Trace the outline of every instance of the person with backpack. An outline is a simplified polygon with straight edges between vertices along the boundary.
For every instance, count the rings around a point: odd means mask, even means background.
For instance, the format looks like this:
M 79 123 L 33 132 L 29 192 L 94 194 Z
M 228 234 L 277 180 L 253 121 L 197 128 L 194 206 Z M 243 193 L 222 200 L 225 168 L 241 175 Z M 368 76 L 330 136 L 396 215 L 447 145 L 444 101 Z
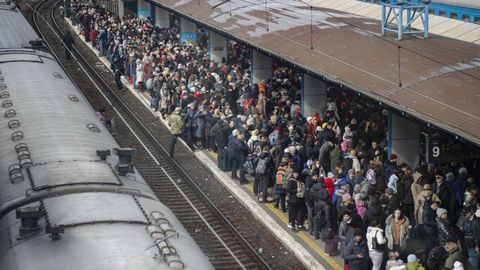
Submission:
M 288 180 L 289 179 L 291 174 L 293 173 L 291 169 L 289 169 L 288 162 L 288 157 L 282 157 L 281 163 L 280 164 L 277 169 L 276 174 L 275 194 L 275 198 L 274 207 L 276 208 L 280 208 L 284 214 L 287 210 L 286 209 L 286 196 L 287 192 Z
M 313 225 L 313 234 L 316 239 L 320 239 L 319 234 L 324 228 L 332 230 L 331 220 L 332 218 L 332 212 L 331 205 L 329 205 L 329 195 L 327 190 L 324 186 L 323 178 L 320 178 L 318 182 L 313 185 L 310 191 L 309 196 L 310 200 L 313 201 L 314 210 Z
M 259 181 L 258 199 L 260 203 L 266 202 L 267 198 L 267 190 L 270 182 L 271 176 L 271 169 L 273 165 L 273 162 L 269 154 L 269 150 L 268 146 L 264 146 L 260 155 L 258 161 L 255 168 L 255 174 Z
M 383 260 L 385 251 L 385 245 L 387 242 L 386 238 L 385 238 L 383 229 L 381 227 L 381 223 L 378 219 L 374 219 L 371 223 L 367 230 L 366 238 L 369 251 L 369 256 L 371 260 L 373 265 L 371 270 L 380 270 L 382 265 Z
M 305 204 L 304 196 L 305 190 L 305 185 L 302 181 L 300 177 L 300 170 L 293 171 L 292 177 L 288 181 L 288 186 L 287 191 L 289 195 L 288 205 L 289 219 L 288 227 L 292 229 L 293 232 L 297 232 L 303 225 L 304 212 Z

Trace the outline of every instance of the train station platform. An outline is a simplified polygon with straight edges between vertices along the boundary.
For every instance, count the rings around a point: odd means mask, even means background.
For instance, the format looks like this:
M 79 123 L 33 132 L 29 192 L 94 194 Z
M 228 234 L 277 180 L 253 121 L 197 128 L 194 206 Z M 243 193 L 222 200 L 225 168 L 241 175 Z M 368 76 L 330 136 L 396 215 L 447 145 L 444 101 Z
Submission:
M 253 187 L 252 183 L 241 185 L 236 181 L 231 179 L 228 172 L 224 172 L 219 169 L 217 165 L 215 153 L 202 150 L 203 151 L 192 151 L 196 157 L 212 174 L 224 186 L 267 228 L 304 264 L 307 269 L 326 270 L 332 270 L 343 269 L 343 260 L 339 255 L 331 256 L 325 253 L 323 249 L 324 245 L 320 240 L 314 240 L 313 236 L 309 235 L 308 231 L 300 231 L 296 233 L 292 232 L 287 226 L 288 220 L 287 214 L 278 209 L 275 209 L 271 203 L 259 204 L 253 193 Z M 150 109 L 150 99 L 146 93 L 138 92 L 126 79 L 122 78 L 123 85 L 146 107 Z M 66 18 L 66 20 L 75 34 L 97 55 L 99 53 L 89 43 L 85 42 L 83 37 L 77 29 L 73 27 L 71 21 Z M 110 64 L 106 57 L 98 57 L 99 61 L 98 65 L 104 65 L 106 70 L 110 68 Z M 166 127 L 170 129 L 165 121 L 161 116 L 160 112 L 155 112 L 150 110 Z M 181 142 L 188 147 L 186 143 L 180 139 Z
M 396 36 L 380 36 L 381 22 L 377 19 L 380 6 L 350 0 L 332 1 L 271 1 L 266 5 L 249 1 L 233 1 L 220 5 L 221 1 L 193 1 L 157 0 L 152 2 L 161 8 L 174 13 L 200 27 L 206 28 L 223 36 L 249 44 L 254 52 L 258 52 L 270 58 L 275 58 L 323 81 L 337 84 L 369 99 L 376 101 L 378 105 L 430 128 L 440 129 L 456 137 L 462 138 L 476 145 L 480 145 L 480 113 L 478 87 L 480 83 L 480 49 L 477 25 L 467 23 L 446 18 L 432 18 L 430 29 L 442 34 L 454 33 L 450 30 L 464 31 L 456 36 L 465 36 L 465 40 L 433 35 L 426 39 L 417 35 L 399 41 Z M 469 27 L 462 27 L 463 23 Z

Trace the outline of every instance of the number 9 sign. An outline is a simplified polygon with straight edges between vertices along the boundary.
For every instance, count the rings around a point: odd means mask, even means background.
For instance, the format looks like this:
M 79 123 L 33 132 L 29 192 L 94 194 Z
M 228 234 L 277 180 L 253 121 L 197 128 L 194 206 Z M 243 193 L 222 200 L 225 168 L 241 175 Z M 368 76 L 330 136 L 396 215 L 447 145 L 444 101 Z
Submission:
M 433 148 L 432 146 L 432 151 L 433 157 L 439 157 L 440 155 L 440 147 L 438 146 L 434 146 Z

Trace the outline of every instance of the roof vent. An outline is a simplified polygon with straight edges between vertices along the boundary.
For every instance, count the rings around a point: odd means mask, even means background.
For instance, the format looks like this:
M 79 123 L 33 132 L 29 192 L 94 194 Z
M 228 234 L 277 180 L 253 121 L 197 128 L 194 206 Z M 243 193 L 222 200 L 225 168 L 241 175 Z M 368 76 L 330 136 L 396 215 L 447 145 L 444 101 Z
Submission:
M 87 128 L 91 131 L 96 133 L 100 133 L 100 129 L 94 124 L 93 123 L 89 123 L 88 125 L 87 123 Z
M 136 151 L 132 148 L 114 148 L 113 150 L 113 154 L 117 155 L 119 157 L 119 161 L 116 167 L 119 174 L 123 176 L 127 173 L 129 172 L 133 172 L 133 167 L 132 162 L 135 152 Z
M 23 150 L 25 151 L 20 151 L 17 153 L 18 157 L 18 159 L 22 168 L 28 168 L 33 166 L 33 162 L 31 158 L 30 153 L 28 150 Z
M 20 127 L 20 122 L 17 120 L 12 120 L 8 122 L 8 126 L 10 129 L 14 129 Z
M 0 92 L 0 99 L 5 99 L 9 97 L 9 92 L 5 90 L 5 91 Z M 5 87 L 6 89 L 6 86 Z
M 23 174 L 21 170 L 21 165 L 19 164 L 13 164 L 8 167 L 9 175 L 11 183 L 16 183 L 24 180 L 24 178 Z
M 13 109 L 9 109 L 5 111 L 5 116 L 6 118 L 10 118 L 16 115 L 16 111 Z
M 96 155 L 100 157 L 101 160 L 105 161 L 107 158 L 107 157 L 111 155 L 111 153 L 110 149 L 106 149 L 108 150 L 98 150 L 96 151 Z
M 20 234 L 21 236 L 26 237 L 34 234 L 40 230 L 40 227 L 38 223 L 39 218 L 43 216 L 44 212 L 39 205 L 33 205 L 35 206 L 30 206 L 16 209 L 16 218 L 21 219 Z
M 24 133 L 21 131 L 16 131 L 12 133 L 11 137 L 12 141 L 16 141 L 20 140 L 24 138 Z
M 0 82 L 3 82 L 5 80 L 4 76 L 0 76 Z
M 28 148 L 26 144 L 24 143 L 20 143 L 16 145 L 15 144 L 15 149 L 17 153 L 24 151 L 28 151 Z
M 4 83 L 0 83 L 0 90 L 3 90 L 7 89 L 7 85 Z
M 68 99 L 71 101 L 75 102 L 79 102 L 79 99 L 76 95 L 72 94 L 70 95 L 68 95 Z
M 10 100 L 6 100 L 2 102 L 2 107 L 4 108 L 8 108 L 12 106 L 13 106 L 13 102 Z

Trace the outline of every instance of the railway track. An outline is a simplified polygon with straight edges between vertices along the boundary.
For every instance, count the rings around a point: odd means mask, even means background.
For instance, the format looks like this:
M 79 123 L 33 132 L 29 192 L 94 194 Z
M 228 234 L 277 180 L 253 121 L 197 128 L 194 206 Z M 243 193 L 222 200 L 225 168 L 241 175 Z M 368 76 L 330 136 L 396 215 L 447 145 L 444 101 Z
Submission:
M 108 105 L 107 110 L 113 113 L 121 131 L 130 131 L 129 135 L 120 131 L 117 137 L 118 143 L 124 147 L 133 147 L 137 149 L 137 155 L 135 161 L 135 166 L 162 202 L 172 210 L 209 259 L 216 269 L 272 269 L 269 265 L 213 203 L 197 184 L 174 159 L 170 158 L 164 147 L 122 98 L 75 47 L 73 51 L 73 61 L 63 64 L 59 57 L 63 52 L 61 40 L 63 33 L 58 21 L 59 16 L 56 11 L 61 1 L 53 0 L 43 0 L 33 8 L 32 18 L 34 26 L 58 61 L 79 89 L 84 89 L 80 85 L 99 90 L 96 97 L 91 97 L 91 94 L 83 93 L 91 103 L 98 102 L 97 98 L 103 98 Z

